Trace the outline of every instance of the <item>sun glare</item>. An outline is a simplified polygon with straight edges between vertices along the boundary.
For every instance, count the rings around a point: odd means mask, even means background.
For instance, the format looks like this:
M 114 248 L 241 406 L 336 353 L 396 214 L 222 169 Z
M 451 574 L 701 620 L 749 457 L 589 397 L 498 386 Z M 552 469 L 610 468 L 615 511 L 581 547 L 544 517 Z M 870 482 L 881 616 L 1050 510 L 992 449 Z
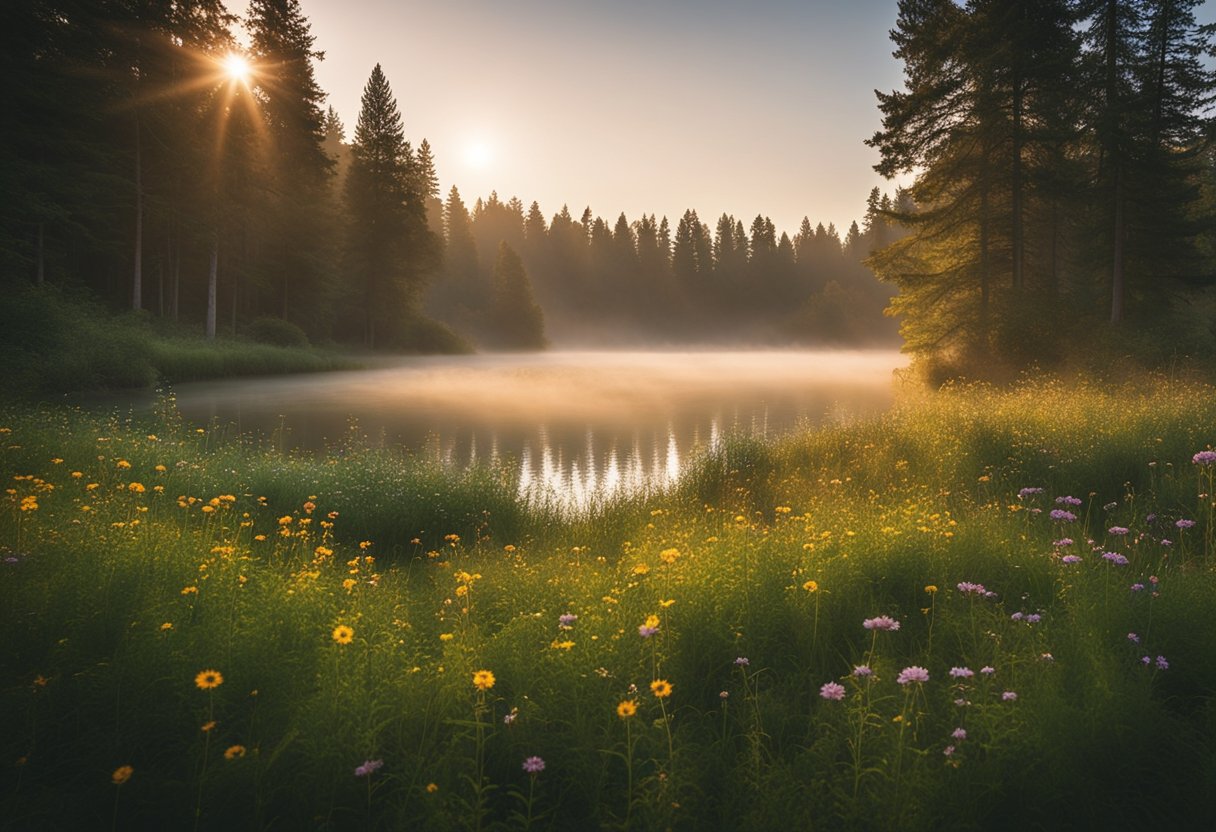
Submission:
M 235 53 L 229 53 L 227 57 L 223 60 L 223 68 L 228 77 L 233 81 L 244 83 L 248 83 L 251 73 L 251 69 L 247 60 L 243 57 Z
M 467 143 L 464 150 L 464 160 L 467 166 L 478 169 L 486 168 L 491 162 L 493 158 L 493 149 L 490 144 L 482 140 L 474 140 Z

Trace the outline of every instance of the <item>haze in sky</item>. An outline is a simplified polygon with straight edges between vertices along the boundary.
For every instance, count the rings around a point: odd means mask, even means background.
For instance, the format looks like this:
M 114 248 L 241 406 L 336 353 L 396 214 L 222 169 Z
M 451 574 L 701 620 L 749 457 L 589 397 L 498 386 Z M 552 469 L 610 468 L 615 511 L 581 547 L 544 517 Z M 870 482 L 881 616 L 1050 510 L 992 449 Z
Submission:
M 720 0 L 445 0 L 300 0 L 325 59 L 317 68 L 318 79 L 352 136 L 361 92 L 374 65 L 379 61 L 394 89 L 411 143 L 428 138 L 435 152 L 442 193 L 455 184 L 469 203 L 495 189 L 503 199 L 537 200 L 547 218 L 567 203 L 576 218 L 585 206 L 610 220 L 624 211 L 631 221 L 652 212 L 675 220 L 689 207 L 710 223 L 725 211 L 747 222 L 758 213 L 771 216 L 778 229 L 793 233 L 804 215 L 844 230 L 864 213 L 865 198 L 873 185 L 894 189 L 870 168 L 879 156 L 862 142 L 880 126 L 873 90 L 897 88 L 902 78 L 887 35 L 896 18 L 896 0 L 852 0 L 846 4 L 764 0 L 743 3 Z

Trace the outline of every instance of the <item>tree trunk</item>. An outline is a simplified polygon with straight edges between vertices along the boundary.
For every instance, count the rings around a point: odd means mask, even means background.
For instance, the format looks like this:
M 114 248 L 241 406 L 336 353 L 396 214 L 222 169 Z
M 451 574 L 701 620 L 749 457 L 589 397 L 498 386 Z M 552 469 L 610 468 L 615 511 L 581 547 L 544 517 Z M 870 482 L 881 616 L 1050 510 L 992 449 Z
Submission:
M 135 223 L 134 260 L 132 298 L 132 309 L 137 310 L 142 309 L 142 256 L 143 234 L 143 200 L 142 177 L 141 132 L 138 112 L 135 117 L 135 194 L 136 200 Z
M 1122 165 L 1115 165 L 1115 199 L 1111 307 L 1111 324 L 1117 324 L 1122 321 L 1124 314 L 1125 279 L 1124 272 L 1124 235 L 1125 229 L 1123 183 L 1123 172 Z
M 218 261 L 218 235 L 213 237 L 210 255 L 208 283 L 208 296 L 205 334 L 208 339 L 214 339 L 216 334 L 216 316 Z
M 1021 291 L 1024 287 L 1023 173 L 1022 154 L 1024 141 L 1022 124 L 1023 94 L 1021 79 L 1015 79 L 1013 87 L 1012 164 L 1011 198 L 1012 220 L 1012 279 L 1014 291 Z
M 173 254 L 170 299 L 171 317 L 175 323 L 179 321 L 180 266 L 181 260 L 180 243 L 172 248 Z

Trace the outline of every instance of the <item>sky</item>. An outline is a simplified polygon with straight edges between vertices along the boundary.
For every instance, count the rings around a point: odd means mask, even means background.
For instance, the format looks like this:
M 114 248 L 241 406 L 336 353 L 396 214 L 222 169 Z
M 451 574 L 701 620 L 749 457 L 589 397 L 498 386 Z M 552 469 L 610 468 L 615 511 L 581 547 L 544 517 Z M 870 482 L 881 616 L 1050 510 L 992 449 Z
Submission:
M 380 63 L 396 95 L 408 137 L 415 147 L 425 136 L 434 150 L 443 196 L 455 184 L 468 205 L 496 190 L 502 199 L 536 200 L 548 219 L 566 203 L 576 218 L 587 205 L 611 223 L 623 211 L 632 222 L 645 212 L 676 219 L 689 207 L 711 225 L 725 211 L 749 224 L 760 213 L 793 235 L 803 216 L 844 229 L 863 214 L 866 196 L 874 185 L 894 189 L 872 170 L 878 154 L 862 142 L 880 126 L 873 90 L 898 87 L 901 73 L 886 35 L 895 22 L 896 0 L 818 3 L 790 0 L 511 0 L 300 0 L 323 58 L 316 75 L 352 137 L 362 90 L 375 63 Z
M 860 220 L 870 188 L 895 189 L 872 169 L 879 155 L 863 143 L 881 125 L 873 91 L 900 88 L 902 73 L 887 36 L 896 19 L 896 0 L 747 0 L 300 0 L 324 58 L 316 75 L 352 137 L 363 87 L 375 63 L 380 63 L 395 93 L 409 139 L 415 147 L 425 136 L 433 147 L 443 197 L 454 184 L 468 205 L 496 190 L 502 199 L 536 200 L 548 219 L 566 203 L 577 218 L 586 206 L 612 223 L 621 211 L 633 222 L 644 212 L 676 219 L 689 207 L 711 226 L 723 212 L 749 223 L 758 213 L 771 217 L 778 229 L 794 233 L 804 216 L 845 231 L 852 220 Z

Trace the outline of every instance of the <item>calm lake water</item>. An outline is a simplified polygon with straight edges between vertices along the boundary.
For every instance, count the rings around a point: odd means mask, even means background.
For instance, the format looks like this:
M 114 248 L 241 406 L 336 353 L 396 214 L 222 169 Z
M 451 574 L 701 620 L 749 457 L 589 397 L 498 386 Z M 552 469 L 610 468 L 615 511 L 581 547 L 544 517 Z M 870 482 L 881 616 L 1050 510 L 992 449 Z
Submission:
M 188 421 L 202 425 L 215 421 L 240 433 L 257 435 L 286 448 L 315 449 L 340 445 L 353 434 L 371 444 L 403 448 L 456 466 L 511 460 L 518 465 L 521 494 L 545 494 L 571 506 L 624 491 L 661 487 L 677 479 L 689 459 L 731 432 L 772 437 L 804 425 L 815 425 L 878 412 L 888 407 L 893 399 L 893 370 L 907 362 L 896 352 L 819 352 L 561 352 L 397 359 L 360 371 L 182 384 L 175 389 L 179 409 Z

